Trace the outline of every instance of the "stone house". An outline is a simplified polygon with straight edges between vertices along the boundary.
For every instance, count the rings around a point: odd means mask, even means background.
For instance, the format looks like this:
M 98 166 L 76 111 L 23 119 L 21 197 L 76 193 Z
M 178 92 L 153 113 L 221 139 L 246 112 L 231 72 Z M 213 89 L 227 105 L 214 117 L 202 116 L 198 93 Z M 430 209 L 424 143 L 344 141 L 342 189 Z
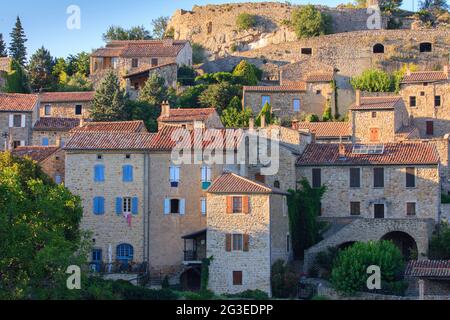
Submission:
M 38 95 L 32 94 L 16 94 L 0 93 L 0 150 L 13 149 L 19 146 L 29 146 L 32 142 L 32 128 L 39 117 L 38 113 L 39 99 Z
M 12 151 L 12 155 L 22 157 L 27 157 L 38 163 L 41 168 L 55 183 L 59 184 L 64 183 L 65 179 L 65 153 L 59 146 L 30 146 L 18 147 Z
M 87 119 L 89 118 L 95 92 L 93 91 L 88 91 L 84 92 L 48 92 L 40 94 L 39 117 L 66 118 L 74 118 L 81 119 L 79 118 Z
M 450 260 L 413 260 L 408 262 L 405 271 L 405 279 L 409 280 L 409 286 L 407 290 L 407 294 L 418 296 L 423 299 L 427 296 L 441 297 L 444 299 L 450 295 Z
M 213 291 L 219 293 L 237 293 L 242 291 L 259 289 L 271 295 L 271 268 L 274 262 L 278 260 L 289 261 L 291 254 L 291 245 L 288 223 L 286 193 L 282 191 L 248 179 L 233 173 L 225 173 L 216 178 L 208 190 L 207 201 L 207 246 L 206 253 L 207 257 L 213 257 L 210 266 L 209 288 Z
M 82 119 L 76 118 L 62 118 L 46 117 L 42 117 L 38 120 L 37 120 L 33 128 L 32 137 L 32 146 L 49 146 L 53 145 L 64 146 L 65 142 L 71 137 L 70 130 L 77 127 L 82 123 Z
M 166 126 L 171 126 L 180 127 L 188 129 L 199 128 L 223 128 L 223 125 L 219 116 L 215 108 L 187 108 L 171 109 L 169 104 L 165 101 L 162 105 L 161 114 L 157 121 L 159 130 Z
M 144 121 L 140 120 L 135 120 L 133 121 L 123 121 L 103 122 L 85 121 L 81 121 L 79 126 L 73 127 L 70 131 L 71 135 L 77 132 L 110 132 L 137 133 L 141 132 L 142 133 L 147 131 Z

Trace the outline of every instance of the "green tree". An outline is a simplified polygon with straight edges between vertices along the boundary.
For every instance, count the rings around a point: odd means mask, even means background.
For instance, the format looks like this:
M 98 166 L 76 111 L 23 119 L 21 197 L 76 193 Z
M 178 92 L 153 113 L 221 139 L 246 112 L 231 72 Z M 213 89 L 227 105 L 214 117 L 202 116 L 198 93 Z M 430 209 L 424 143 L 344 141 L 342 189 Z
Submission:
M 200 94 L 199 99 L 200 105 L 203 107 L 213 107 L 217 109 L 220 114 L 228 105 L 233 97 L 242 95 L 240 87 L 226 82 L 221 82 L 223 83 L 214 84 L 207 87 L 207 89 Z
M 67 77 L 65 82 L 60 84 L 58 87 L 58 91 L 74 92 L 77 91 L 92 91 L 93 89 L 93 85 L 91 81 L 85 76 L 79 73 Z
M 57 58 L 54 65 L 52 70 L 52 74 L 54 78 L 59 84 L 63 83 L 63 84 L 67 82 L 67 76 L 68 78 L 67 71 L 67 64 L 65 59 L 63 58 Z
M 438 227 L 438 230 L 433 235 L 430 242 L 429 251 L 429 258 L 439 260 L 450 260 L 450 229 L 449 225 L 445 223 L 441 223 Z
M 148 40 L 152 38 L 150 32 L 143 26 L 136 26 L 129 29 L 125 29 L 119 26 L 110 26 L 108 30 L 103 35 L 103 41 L 107 42 L 115 40 Z
M 381 11 L 386 13 L 391 14 L 396 11 L 398 11 L 400 7 L 402 4 L 403 0 L 379 0 L 379 7 Z
M 235 96 L 230 102 L 227 108 L 223 111 L 221 116 L 221 120 L 224 126 L 228 128 L 239 128 L 248 127 L 249 123 L 249 119 L 253 116 L 251 108 L 247 108 L 243 109 L 241 101 L 239 97 Z
M 54 88 L 56 84 L 55 79 L 53 75 L 53 68 L 55 64 L 54 60 L 51 55 L 50 52 L 43 47 L 40 47 L 31 57 L 29 67 L 28 66 L 29 72 L 30 84 L 33 90 L 38 91 L 44 89 L 49 89 Z
M 271 105 L 267 102 L 266 102 L 258 115 L 255 120 L 255 125 L 257 126 L 261 126 L 261 121 L 262 117 L 264 117 L 266 126 L 267 125 L 269 125 L 273 123 L 275 119 L 273 114 Z
M 246 13 L 241 13 L 237 16 L 236 21 L 236 25 L 239 30 L 247 30 L 255 27 L 257 23 L 257 17 L 254 15 L 253 15 Z
M 192 45 L 192 54 L 193 64 L 200 64 L 204 62 L 205 60 L 205 51 L 204 47 L 200 44 L 194 43 Z
M 201 107 L 200 102 L 200 97 L 203 92 L 207 89 L 207 86 L 203 84 L 197 84 L 199 85 L 191 86 L 189 87 L 180 94 L 177 99 L 176 104 L 177 107 L 186 108 L 194 108 Z
M 26 72 L 22 66 L 18 62 L 13 59 L 10 63 L 10 72 L 7 73 L 6 78 L 6 84 L 3 92 L 12 93 L 30 93 L 30 87 L 28 78 Z
M 381 284 L 385 291 L 389 291 L 389 288 L 402 287 L 399 283 L 403 274 L 405 265 L 401 251 L 390 241 L 370 241 L 366 243 L 362 242 L 358 242 L 340 252 L 337 257 L 334 264 L 331 275 L 331 282 L 334 288 L 340 292 L 347 295 L 351 295 L 361 291 L 367 290 L 367 268 L 372 265 L 380 266 L 381 272 Z
M 0 57 L 7 57 L 7 54 L 6 43 L 4 42 L 3 35 L 4 34 L 0 33 Z
M 197 76 L 197 73 L 194 68 L 184 65 L 178 68 L 178 76 L 177 76 L 179 83 L 184 86 L 191 86 L 195 84 L 195 80 Z
M 117 121 L 123 118 L 125 105 L 125 93 L 120 87 L 119 79 L 115 73 L 111 70 L 106 73 L 106 74 L 96 91 L 94 96 L 93 107 L 92 105 L 91 116 L 94 121 Z
M 437 11 L 443 11 L 448 10 L 449 6 L 446 0 L 424 0 L 419 2 L 421 11 L 422 10 Z
M 145 101 L 137 101 L 128 99 L 126 102 L 124 116 L 121 120 L 125 121 L 130 120 L 143 120 L 146 126 L 148 131 L 153 132 L 157 132 L 158 128 L 157 119 L 161 113 L 161 107 L 150 104 Z
M 329 102 L 328 100 L 327 105 L 322 116 L 322 121 L 326 122 L 328 121 L 332 121 L 332 118 L 333 120 L 331 105 L 330 107 Z
M 305 121 L 308 122 L 320 122 L 320 119 L 318 115 L 314 114 L 307 114 L 305 118 Z
M 155 73 L 153 73 L 146 82 L 144 86 L 141 90 L 139 94 L 139 101 L 144 101 L 152 105 L 156 106 L 160 106 L 163 101 L 167 100 L 168 94 L 167 88 L 165 84 L 165 80 L 161 77 Z
M 9 49 L 10 56 L 23 66 L 25 66 L 27 53 L 26 52 L 25 42 L 27 41 L 23 27 L 21 21 L 19 17 L 17 17 L 15 25 L 10 35 L 11 41 Z
M 245 60 L 242 60 L 235 68 L 233 71 L 232 75 L 240 80 L 239 82 L 243 85 L 247 85 L 252 86 L 257 85 L 259 79 L 256 73 L 256 67 Z
M 307 5 L 296 9 L 292 12 L 292 16 L 291 18 L 294 29 L 298 38 L 307 38 L 331 33 L 331 20 L 330 16 L 322 13 L 318 10 L 312 5 Z
M 75 55 L 70 55 L 67 59 L 67 74 L 71 76 L 77 73 L 87 77 L 90 73 L 90 54 L 86 52 L 83 51 Z
M 166 30 L 168 25 L 169 17 L 165 16 L 161 16 L 157 18 L 152 20 L 151 24 L 153 29 L 152 32 L 153 37 L 157 39 L 162 39 L 164 38 L 166 34 Z
M 374 69 L 366 70 L 359 76 L 352 78 L 350 82 L 355 90 L 357 89 L 362 91 L 375 92 L 390 92 L 394 90 L 394 85 L 392 77 L 387 73 L 381 70 Z

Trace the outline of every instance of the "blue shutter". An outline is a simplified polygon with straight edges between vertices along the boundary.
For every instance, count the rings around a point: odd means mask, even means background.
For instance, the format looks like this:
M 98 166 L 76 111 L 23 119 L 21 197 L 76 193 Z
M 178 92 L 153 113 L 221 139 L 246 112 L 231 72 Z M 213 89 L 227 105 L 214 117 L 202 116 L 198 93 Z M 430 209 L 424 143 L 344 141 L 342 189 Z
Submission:
M 185 199 L 180 199 L 179 205 L 180 207 L 179 209 L 180 215 L 185 215 Z
M 132 182 L 133 180 L 133 166 L 129 165 L 124 165 L 123 168 L 123 182 Z
M 96 165 L 94 168 L 94 181 L 97 182 L 103 182 L 104 180 L 104 166 L 102 165 Z
M 132 200 L 132 214 L 137 215 L 138 213 L 138 206 L 139 202 L 137 197 L 133 197 Z
M 104 213 L 104 198 L 102 197 L 95 197 L 93 203 L 93 211 L 95 215 L 103 215 Z
M 122 215 L 122 198 L 118 197 L 116 199 L 116 214 L 120 215 L 121 213 Z
M 49 144 L 49 139 L 47 137 L 43 137 L 45 138 L 42 138 L 42 146 L 48 146 Z
M 170 199 L 166 199 L 168 198 L 164 199 L 163 207 L 164 209 L 164 214 L 170 214 Z
M 96 216 L 98 213 L 98 199 L 96 196 L 93 200 L 93 212 Z

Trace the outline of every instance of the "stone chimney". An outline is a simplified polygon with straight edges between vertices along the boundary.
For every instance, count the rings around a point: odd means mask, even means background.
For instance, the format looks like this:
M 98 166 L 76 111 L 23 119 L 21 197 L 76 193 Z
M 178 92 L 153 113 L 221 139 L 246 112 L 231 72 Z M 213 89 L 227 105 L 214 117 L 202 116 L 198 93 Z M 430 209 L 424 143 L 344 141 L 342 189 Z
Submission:
M 339 144 L 339 159 L 345 159 L 345 157 L 346 151 L 345 146 L 342 142 L 342 141 Z M 340 138 L 342 139 L 342 137 Z
M 356 106 L 360 106 L 361 104 L 361 92 L 360 90 L 356 90 L 356 94 L 355 103 Z
M 406 72 L 406 75 L 409 76 L 411 75 L 411 71 L 408 65 Z
M 84 125 L 84 119 L 82 118 L 80 118 L 79 123 L 79 127 L 83 127 Z
M 61 138 L 62 137 L 58 136 L 56 138 L 56 143 L 55 143 L 57 147 L 61 147 Z
M 261 116 L 261 121 L 259 122 L 261 122 L 260 126 L 261 128 L 265 128 L 266 124 L 266 120 L 264 115 Z
M 171 38 L 167 38 L 163 39 L 163 45 L 166 46 L 173 46 L 173 44 L 174 40 Z
M 444 65 L 443 70 L 444 74 L 448 75 L 447 76 L 448 78 L 449 72 L 449 65 Z
M 170 115 L 170 106 L 168 101 L 163 101 L 161 107 L 161 116 L 164 117 L 169 117 Z
M 255 118 L 251 117 L 249 119 L 249 130 L 252 130 L 250 131 L 254 130 L 254 119 Z

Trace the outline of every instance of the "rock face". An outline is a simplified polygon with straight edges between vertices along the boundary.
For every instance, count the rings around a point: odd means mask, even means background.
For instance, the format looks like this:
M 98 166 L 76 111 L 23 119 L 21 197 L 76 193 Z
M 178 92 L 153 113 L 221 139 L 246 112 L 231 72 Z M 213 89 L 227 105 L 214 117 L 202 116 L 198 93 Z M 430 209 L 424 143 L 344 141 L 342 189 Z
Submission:
M 269 45 L 293 41 L 297 39 L 295 33 L 288 25 L 292 12 L 298 6 L 282 3 L 264 2 L 262 3 L 242 3 L 218 5 L 194 6 L 192 11 L 177 10 L 170 20 L 168 28 L 173 29 L 175 39 L 187 39 L 194 43 L 202 45 L 208 52 L 211 58 L 222 57 L 235 52 L 244 51 L 261 48 Z M 331 8 L 318 5 L 319 10 L 331 16 L 334 33 L 362 30 L 368 30 L 367 23 L 369 16 L 366 9 Z M 257 24 L 255 28 L 248 30 L 238 30 L 236 19 L 240 13 L 248 13 L 256 16 Z M 382 26 L 387 25 L 383 21 Z

